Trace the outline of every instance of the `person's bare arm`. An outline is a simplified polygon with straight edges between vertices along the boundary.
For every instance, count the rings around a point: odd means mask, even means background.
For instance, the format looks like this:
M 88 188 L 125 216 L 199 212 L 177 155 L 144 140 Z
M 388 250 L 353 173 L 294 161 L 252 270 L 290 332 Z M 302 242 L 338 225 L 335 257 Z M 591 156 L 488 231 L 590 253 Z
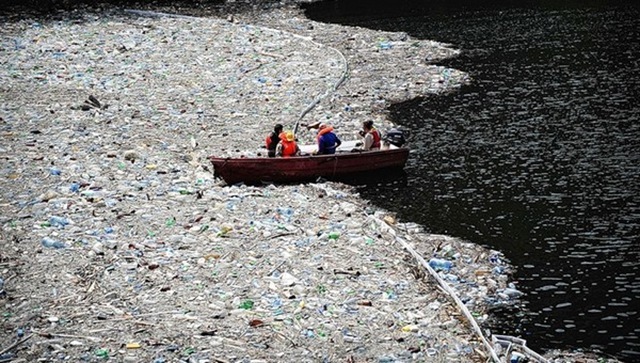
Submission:
M 374 141 L 373 137 L 374 136 L 369 133 L 368 132 L 365 136 L 364 141 L 364 150 L 370 150 L 372 146 Z

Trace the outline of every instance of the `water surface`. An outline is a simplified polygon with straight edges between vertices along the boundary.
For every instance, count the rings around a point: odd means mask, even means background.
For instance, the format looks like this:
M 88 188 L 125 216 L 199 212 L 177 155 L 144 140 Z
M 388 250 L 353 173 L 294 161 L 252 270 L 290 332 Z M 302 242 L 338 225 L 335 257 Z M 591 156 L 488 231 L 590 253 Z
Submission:
M 357 1 L 336 1 L 313 6 L 308 15 L 319 20 L 406 32 L 415 37 L 446 42 L 463 51 L 461 56 L 441 64 L 469 72 L 473 83 L 452 94 L 425 97 L 392 106 L 389 111 L 396 122 L 411 129 L 413 152 L 407 167 L 407 183 L 363 188 L 360 193 L 382 207 L 398 212 L 402 219 L 423 224 L 430 232 L 448 234 L 500 250 L 519 268 L 513 278 L 526 294 L 521 308 L 514 311 L 495 310 L 499 321 L 492 326 L 492 332 L 521 336 L 535 349 L 570 348 L 597 349 L 627 361 L 640 361 L 640 109 L 638 105 L 640 82 L 640 8 L 632 2 L 585 1 L 581 2 L 538 1 L 466 2 L 393 1 L 391 7 L 374 8 Z

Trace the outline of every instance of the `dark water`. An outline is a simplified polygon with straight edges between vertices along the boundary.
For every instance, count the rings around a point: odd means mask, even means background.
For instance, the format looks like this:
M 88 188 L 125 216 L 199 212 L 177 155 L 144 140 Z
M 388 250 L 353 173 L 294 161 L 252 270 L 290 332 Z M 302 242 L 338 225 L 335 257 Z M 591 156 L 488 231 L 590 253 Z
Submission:
M 402 219 L 424 224 L 429 231 L 456 236 L 503 251 L 518 269 L 513 278 L 526 294 L 522 306 L 515 311 L 495 310 L 499 321 L 491 327 L 492 332 L 521 336 L 536 350 L 578 348 L 599 350 L 627 361 L 640 361 L 640 111 L 640 7 L 633 2 L 581 1 L 514 1 L 490 2 L 482 1 L 414 2 L 398 0 L 374 7 L 369 3 L 344 0 L 310 6 L 308 15 L 314 19 L 406 32 L 413 36 L 450 43 L 463 51 L 462 55 L 441 65 L 466 71 L 474 78 L 472 84 L 454 93 L 413 100 L 390 107 L 392 118 L 412 131 L 413 153 L 409 160 L 406 185 L 384 184 L 360 190 L 363 195 L 384 207 L 397 212 Z

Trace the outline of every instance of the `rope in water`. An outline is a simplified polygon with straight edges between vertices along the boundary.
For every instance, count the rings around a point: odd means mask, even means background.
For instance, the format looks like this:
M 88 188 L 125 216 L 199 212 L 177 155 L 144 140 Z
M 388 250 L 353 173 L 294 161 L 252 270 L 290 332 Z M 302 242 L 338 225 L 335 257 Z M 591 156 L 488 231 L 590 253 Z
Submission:
M 468 309 L 448 283 L 445 282 L 439 275 L 426 261 L 421 255 L 417 252 L 403 239 L 398 237 L 395 230 L 385 222 L 373 216 L 368 217 L 380 226 L 387 226 L 387 232 L 392 235 L 398 243 L 413 256 L 415 260 L 419 262 L 437 282 L 447 294 L 451 297 L 467 319 L 489 353 L 492 360 L 496 363 L 502 363 L 493 346 L 489 341 L 476 321 Z M 542 363 L 547 363 L 546 359 L 526 346 L 526 341 L 521 339 L 504 335 L 496 335 L 492 339 L 501 344 L 508 345 L 507 354 L 509 353 L 512 344 L 516 344 L 532 358 Z

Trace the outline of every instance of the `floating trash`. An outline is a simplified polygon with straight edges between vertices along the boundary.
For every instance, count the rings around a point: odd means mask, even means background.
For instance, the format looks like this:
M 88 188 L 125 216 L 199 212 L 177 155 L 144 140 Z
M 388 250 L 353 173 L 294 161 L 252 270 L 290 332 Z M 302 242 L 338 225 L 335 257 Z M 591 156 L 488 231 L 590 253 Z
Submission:
M 45 21 L 4 21 L 0 73 L 0 143 L 3 204 L 0 289 L 17 302 L 28 296 L 28 303 L 13 304 L 2 314 L 6 327 L 24 326 L 25 340 L 34 329 L 28 349 L 15 349 L 17 359 L 39 360 L 144 362 L 195 361 L 349 361 L 423 361 L 433 357 L 485 362 L 485 349 L 459 315 L 446 294 L 429 284 L 427 270 L 409 258 L 397 239 L 407 239 L 422 256 L 446 256 L 452 288 L 483 316 L 487 296 L 508 288 L 508 266 L 500 253 L 444 236 L 434 236 L 361 199 L 352 187 L 330 181 L 295 185 L 228 186 L 213 177 L 209 156 L 265 156 L 264 138 L 277 122 L 292 129 L 299 120 L 330 122 L 344 140 L 356 140 L 362 120 L 373 119 L 380 129 L 393 126 L 384 114 L 390 102 L 453 89 L 470 81 L 465 72 L 431 64 L 460 53 L 445 44 L 411 38 L 406 34 L 314 22 L 304 18 L 301 10 L 288 6 L 257 13 L 250 12 L 210 18 L 113 9 L 97 13 L 77 11 Z M 296 136 L 303 142 L 315 143 L 316 133 L 302 129 Z M 0 337 L 1 348 L 14 344 L 14 333 Z

